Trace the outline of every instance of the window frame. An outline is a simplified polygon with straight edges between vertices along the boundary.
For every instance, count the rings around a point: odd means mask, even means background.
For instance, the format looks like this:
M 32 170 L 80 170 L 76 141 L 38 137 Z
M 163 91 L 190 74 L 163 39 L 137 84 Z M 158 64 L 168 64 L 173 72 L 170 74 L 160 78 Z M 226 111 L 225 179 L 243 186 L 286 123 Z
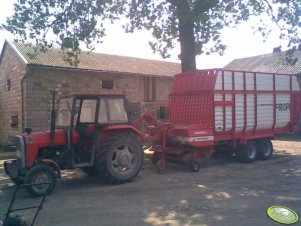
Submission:
M 120 96 L 116 96 L 116 97 L 111 96 L 109 97 L 100 97 L 99 100 L 98 113 L 97 118 L 97 122 L 100 124 L 128 124 L 129 122 L 129 118 L 127 108 L 126 100 L 125 98 Z M 109 110 L 109 100 L 113 100 L 111 99 L 122 99 L 123 101 L 123 105 L 126 115 L 127 119 L 123 121 L 120 121 L 112 120 L 111 117 Z M 99 121 L 100 103 L 101 99 L 103 99 L 105 103 L 105 109 L 107 116 L 108 121 L 103 123 Z

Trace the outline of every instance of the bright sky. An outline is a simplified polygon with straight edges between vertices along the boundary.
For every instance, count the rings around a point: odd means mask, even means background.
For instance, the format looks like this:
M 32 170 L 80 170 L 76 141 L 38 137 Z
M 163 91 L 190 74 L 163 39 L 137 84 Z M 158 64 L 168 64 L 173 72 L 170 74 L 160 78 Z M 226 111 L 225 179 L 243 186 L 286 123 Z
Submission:
M 210 68 L 216 68 L 223 67 L 234 59 L 247 57 L 269 53 L 273 52 L 273 48 L 279 46 L 280 42 L 278 39 L 278 33 L 276 27 L 272 27 L 274 30 L 267 42 L 263 42 L 261 35 L 257 33 L 255 34 L 251 27 L 254 21 L 246 23 L 240 25 L 236 28 L 228 28 L 223 31 L 222 41 L 228 46 L 224 55 L 220 56 L 217 54 L 197 56 L 197 66 L 199 69 Z M 120 55 L 144 58 L 150 59 L 163 60 L 159 54 L 154 54 L 147 42 L 153 37 L 146 31 L 138 32 L 131 34 L 127 34 L 118 26 L 111 25 L 105 29 L 107 29 L 107 34 L 102 43 L 97 45 L 95 51 L 97 52 Z M 5 22 L 6 17 L 13 13 L 13 0 L 2 0 L 0 10 L 0 23 Z M 0 31 L 0 51 L 1 49 L 5 38 L 13 41 L 13 36 L 4 31 Z M 172 57 L 166 60 L 175 62 L 179 62 L 177 56 L 180 50 L 177 48 L 172 51 Z

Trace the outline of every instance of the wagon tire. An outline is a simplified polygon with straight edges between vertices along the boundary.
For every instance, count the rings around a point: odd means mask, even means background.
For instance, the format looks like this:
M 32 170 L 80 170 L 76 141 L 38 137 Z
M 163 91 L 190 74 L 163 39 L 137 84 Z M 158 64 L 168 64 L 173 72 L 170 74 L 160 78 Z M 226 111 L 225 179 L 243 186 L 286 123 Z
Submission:
M 236 154 L 237 160 L 242 163 L 250 163 L 255 161 L 257 156 L 257 147 L 256 142 L 252 141 L 249 141 L 245 144 L 240 146 L 237 151 Z
M 53 190 L 56 184 L 57 178 L 56 174 L 53 168 L 49 166 L 44 164 L 40 164 L 31 168 L 26 175 L 24 180 L 25 184 L 42 183 L 51 183 L 49 184 L 28 186 L 27 188 L 28 192 L 31 197 L 36 197 L 50 194 Z
M 200 163 L 194 160 L 190 160 L 188 163 L 188 167 L 191 172 L 198 172 L 200 169 Z
M 105 140 L 102 143 L 97 150 L 95 157 L 95 165 L 101 178 L 106 182 L 110 184 L 117 184 L 126 183 L 132 181 L 138 174 L 143 164 L 143 151 L 142 146 L 137 137 L 137 136 L 131 133 L 115 133 L 110 136 Z
M 266 160 L 270 159 L 273 153 L 273 146 L 271 140 L 267 139 L 262 139 L 257 142 L 258 152 L 258 156 L 257 156 L 259 160 Z

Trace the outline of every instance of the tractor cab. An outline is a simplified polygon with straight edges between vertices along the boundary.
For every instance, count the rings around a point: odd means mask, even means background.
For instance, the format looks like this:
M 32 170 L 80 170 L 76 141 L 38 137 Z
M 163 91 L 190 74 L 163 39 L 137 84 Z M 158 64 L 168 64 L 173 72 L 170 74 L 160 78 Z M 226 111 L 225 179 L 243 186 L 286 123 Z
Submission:
M 94 165 L 94 156 L 97 139 L 99 136 L 101 131 L 110 125 L 117 124 L 124 125 L 129 123 L 126 108 L 126 103 L 125 96 L 121 95 L 73 95 L 71 96 L 66 96 L 59 99 L 56 121 L 56 127 L 59 129 L 63 129 L 67 130 L 67 142 L 66 142 L 68 153 L 67 158 L 69 166 L 73 168 L 76 167 L 88 167 Z

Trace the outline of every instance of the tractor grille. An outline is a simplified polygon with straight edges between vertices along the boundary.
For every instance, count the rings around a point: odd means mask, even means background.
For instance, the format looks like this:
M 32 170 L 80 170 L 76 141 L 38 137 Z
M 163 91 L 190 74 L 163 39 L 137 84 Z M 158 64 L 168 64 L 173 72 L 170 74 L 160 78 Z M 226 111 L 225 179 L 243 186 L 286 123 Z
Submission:
M 24 149 L 24 144 L 23 137 L 21 136 L 9 136 L 7 140 L 7 147 L 8 151 L 15 152 L 16 152 L 16 157 L 19 159 L 21 159 L 22 155 L 22 153 L 23 155 L 25 150 L 21 150 Z
M 20 151 L 21 148 L 20 141 L 18 137 L 16 136 L 9 136 L 7 140 L 7 150 L 10 151 L 16 151 L 16 150 L 18 147 Z

